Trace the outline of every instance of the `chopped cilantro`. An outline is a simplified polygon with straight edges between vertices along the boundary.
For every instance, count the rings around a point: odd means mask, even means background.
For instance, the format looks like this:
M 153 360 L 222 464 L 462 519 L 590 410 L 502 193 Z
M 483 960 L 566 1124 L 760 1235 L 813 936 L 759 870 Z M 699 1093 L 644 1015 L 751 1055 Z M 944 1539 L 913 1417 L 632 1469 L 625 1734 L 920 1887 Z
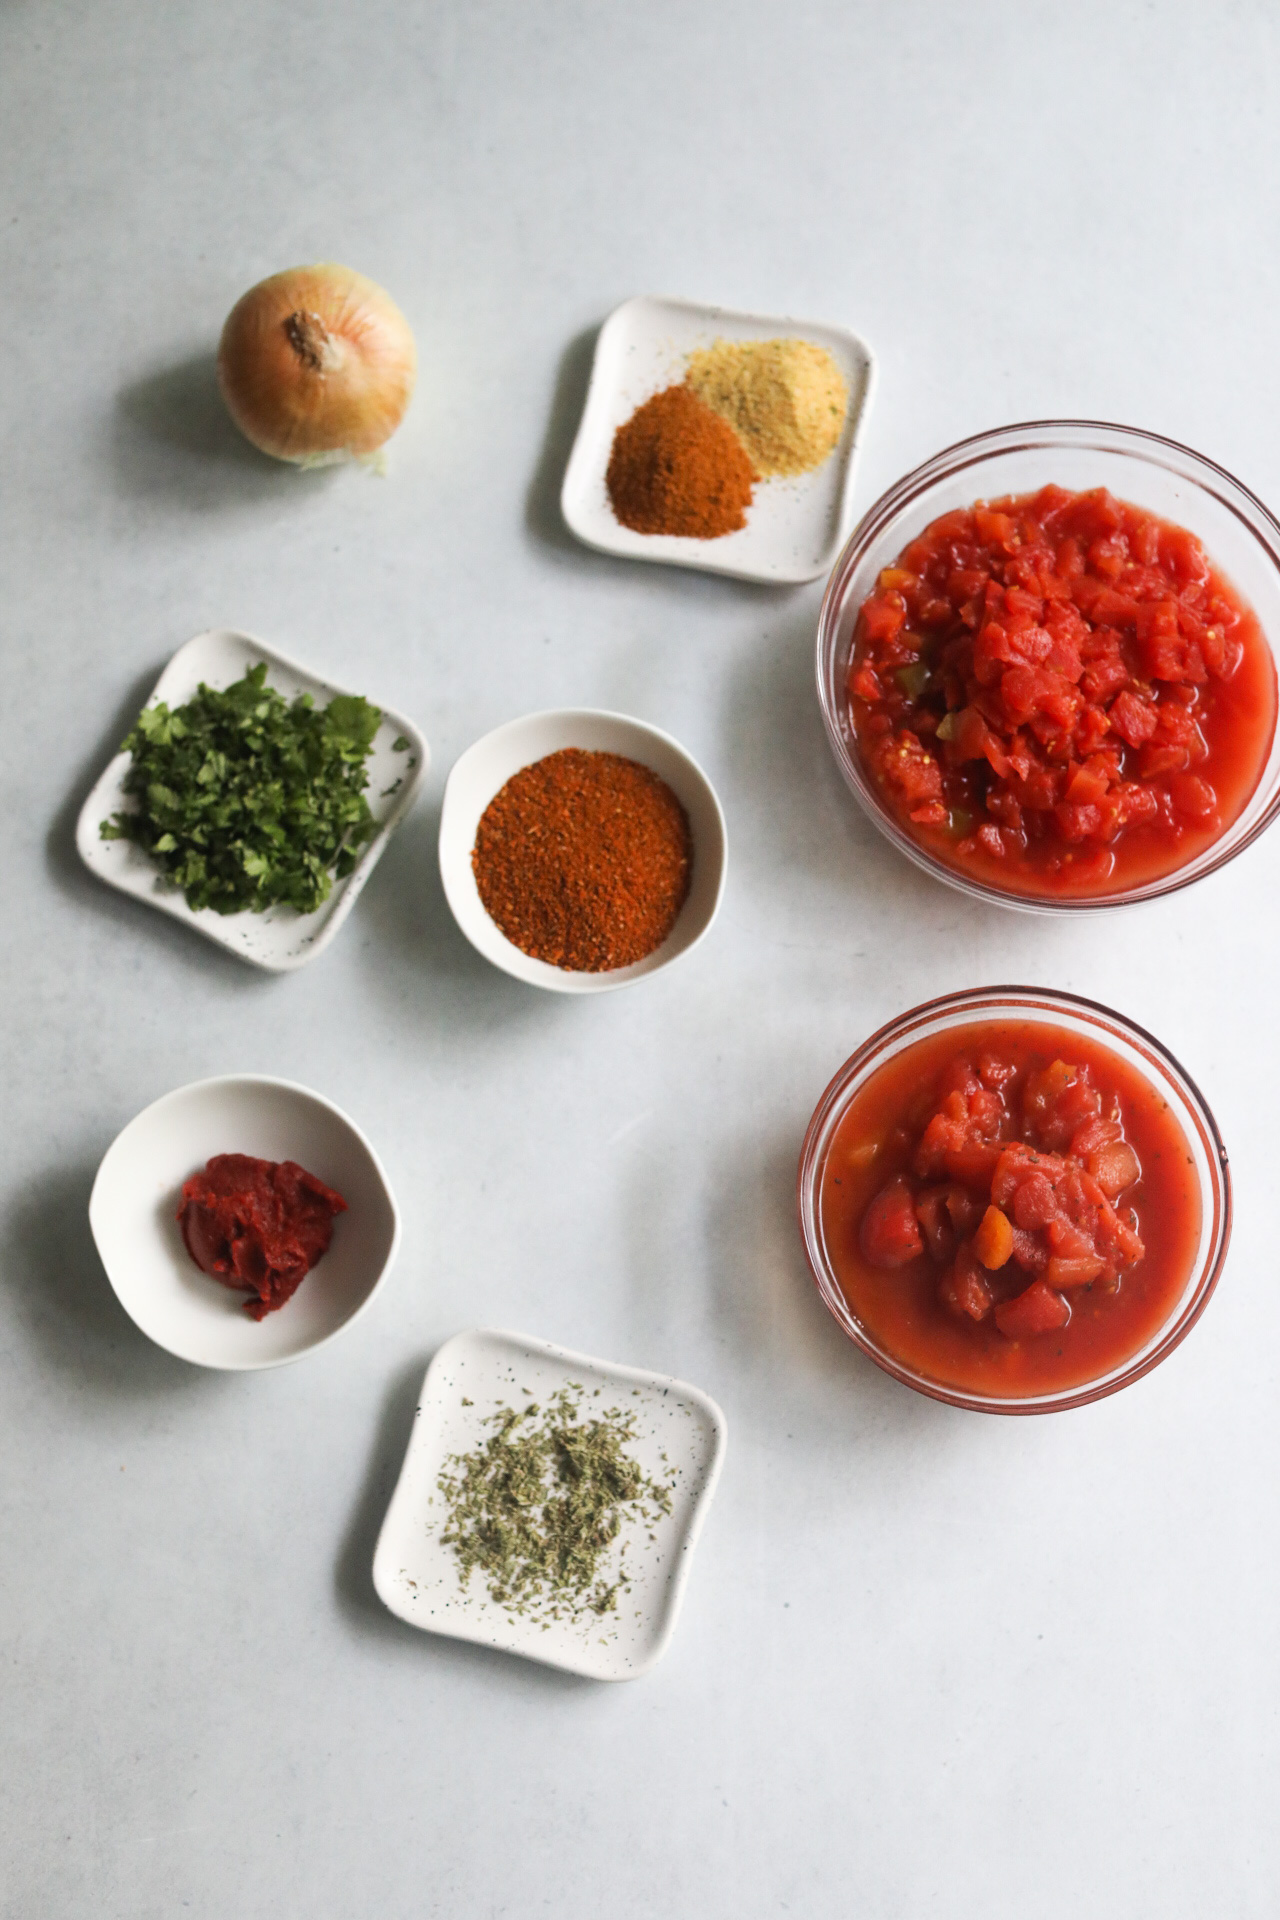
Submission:
M 408 751 L 411 743 L 407 737 L 402 734 L 392 743 L 392 750 L 396 752 Z
M 283 904 L 309 914 L 330 895 L 333 880 L 352 872 L 358 850 L 379 831 L 365 797 L 367 759 L 382 713 L 361 697 L 337 695 L 320 711 L 305 694 L 291 704 L 266 682 L 265 662 L 222 692 L 201 684 L 195 698 L 174 710 L 161 703 L 142 712 L 122 748 L 133 756 L 122 786 L 137 808 L 116 814 L 99 826 L 103 839 L 131 839 L 154 859 L 166 882 L 182 890 L 189 906 L 226 914 Z

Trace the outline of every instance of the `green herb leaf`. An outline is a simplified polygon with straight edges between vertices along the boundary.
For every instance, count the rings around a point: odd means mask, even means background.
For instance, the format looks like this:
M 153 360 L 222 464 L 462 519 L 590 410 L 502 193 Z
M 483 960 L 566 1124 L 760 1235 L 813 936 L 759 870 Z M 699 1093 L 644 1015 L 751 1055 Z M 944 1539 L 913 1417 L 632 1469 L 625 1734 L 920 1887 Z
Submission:
M 194 699 L 172 712 L 163 702 L 143 711 L 123 746 L 133 757 L 122 786 L 135 805 L 99 825 L 103 839 L 131 839 L 154 859 L 165 882 L 181 889 L 190 907 L 228 914 L 280 905 L 311 913 L 330 895 L 333 880 L 352 871 L 359 851 L 378 831 L 366 798 L 368 754 L 382 718 L 379 710 L 361 697 L 339 695 L 320 711 L 306 694 L 290 702 L 266 683 L 266 664 L 261 662 L 225 691 L 201 685 Z

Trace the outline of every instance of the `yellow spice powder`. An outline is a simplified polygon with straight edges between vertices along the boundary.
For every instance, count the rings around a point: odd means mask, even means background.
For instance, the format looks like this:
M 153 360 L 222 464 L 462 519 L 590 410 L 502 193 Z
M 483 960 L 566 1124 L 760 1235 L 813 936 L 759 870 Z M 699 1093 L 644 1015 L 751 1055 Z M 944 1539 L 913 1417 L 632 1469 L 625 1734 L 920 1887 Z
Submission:
M 812 470 L 827 459 L 838 443 L 848 406 L 848 388 L 830 353 L 800 338 L 779 338 L 765 341 L 732 342 L 722 339 L 690 357 L 685 381 L 698 398 L 726 420 L 740 436 L 761 476 L 793 476 Z

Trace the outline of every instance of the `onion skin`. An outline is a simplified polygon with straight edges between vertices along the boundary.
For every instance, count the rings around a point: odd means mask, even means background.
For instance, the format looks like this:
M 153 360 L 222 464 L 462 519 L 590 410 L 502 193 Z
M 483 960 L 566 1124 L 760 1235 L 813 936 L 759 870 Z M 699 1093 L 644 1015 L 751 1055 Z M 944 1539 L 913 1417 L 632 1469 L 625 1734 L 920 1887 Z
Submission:
M 416 377 L 416 349 L 410 326 L 388 294 L 374 282 L 346 267 L 326 263 L 279 272 L 254 286 L 235 304 L 224 325 L 217 358 L 218 381 L 232 418 L 248 439 L 267 455 L 302 465 L 373 456 L 397 429 L 410 401 Z

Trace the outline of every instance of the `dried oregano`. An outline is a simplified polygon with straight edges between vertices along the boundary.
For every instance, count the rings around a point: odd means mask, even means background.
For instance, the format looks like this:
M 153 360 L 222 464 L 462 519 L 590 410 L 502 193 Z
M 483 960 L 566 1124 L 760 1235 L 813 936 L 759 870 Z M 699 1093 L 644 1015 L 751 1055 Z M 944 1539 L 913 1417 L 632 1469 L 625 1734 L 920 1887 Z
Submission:
M 635 1418 L 613 1406 L 584 1418 L 582 1387 L 561 1388 L 543 1407 L 534 1402 L 519 1410 L 504 1406 L 483 1422 L 490 1434 L 469 1454 L 448 1456 L 437 1481 L 449 1513 L 440 1537 L 456 1554 L 464 1587 L 475 1569 L 485 1578 L 490 1598 L 513 1614 L 543 1622 L 600 1616 L 616 1611 L 618 1593 L 629 1585 L 624 1561 L 626 1542 L 606 1577 L 600 1565 L 628 1519 L 651 1525 L 671 1509 L 670 1487 L 651 1480 L 625 1448 L 635 1435 Z

